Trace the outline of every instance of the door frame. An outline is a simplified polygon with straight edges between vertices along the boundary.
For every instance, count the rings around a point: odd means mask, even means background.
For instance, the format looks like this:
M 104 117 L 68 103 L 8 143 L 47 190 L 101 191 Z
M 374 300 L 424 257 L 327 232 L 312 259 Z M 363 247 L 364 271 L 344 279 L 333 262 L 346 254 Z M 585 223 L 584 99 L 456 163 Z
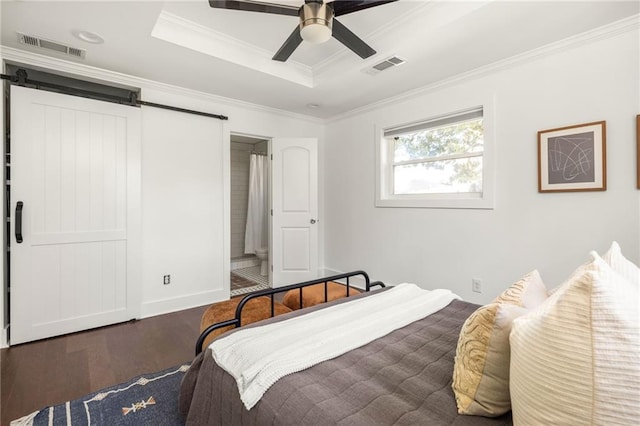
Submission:
M 224 238 L 226 263 L 225 280 L 229 280 L 228 284 L 229 292 L 231 291 L 230 275 L 231 271 L 231 243 L 230 239 L 231 229 L 231 223 L 230 219 L 231 211 L 231 163 L 230 159 L 231 143 L 231 136 L 237 136 L 263 140 L 267 140 L 267 155 L 269 159 L 268 199 L 268 211 L 271 212 L 272 206 L 272 181 L 271 176 L 272 172 L 271 168 L 272 148 L 272 137 L 236 131 L 225 129 L 223 137 L 225 145 L 225 164 L 226 168 L 225 177 L 225 202 L 227 206 L 225 210 Z M 268 217 L 269 275 L 268 276 L 269 286 L 272 286 L 272 262 L 271 258 L 272 248 L 272 216 L 269 212 Z
M 273 289 L 274 265 L 273 261 L 274 245 L 274 237 L 273 233 L 274 229 L 273 204 L 274 195 L 273 176 L 273 162 L 274 156 L 273 151 L 274 143 L 274 139 L 313 139 L 317 150 L 318 148 L 318 138 L 314 137 L 285 137 L 279 138 L 242 132 L 232 131 L 225 127 L 223 136 L 225 157 L 224 161 L 225 167 L 224 197 L 226 206 L 224 214 L 224 249 L 226 261 L 224 275 L 224 281 L 228 280 L 227 287 L 231 292 L 230 277 L 231 268 L 230 255 L 231 247 L 230 236 L 231 232 L 230 225 L 231 205 L 230 198 L 231 164 L 230 166 L 231 135 L 240 136 L 267 141 L 267 154 L 269 159 L 268 208 L 269 270 L 269 284 Z M 319 220 L 321 200 L 320 187 L 320 172 L 319 149 L 316 153 L 317 192 L 316 196 L 317 210 L 315 219 Z M 318 225 L 316 244 L 316 274 L 320 273 L 321 228 Z

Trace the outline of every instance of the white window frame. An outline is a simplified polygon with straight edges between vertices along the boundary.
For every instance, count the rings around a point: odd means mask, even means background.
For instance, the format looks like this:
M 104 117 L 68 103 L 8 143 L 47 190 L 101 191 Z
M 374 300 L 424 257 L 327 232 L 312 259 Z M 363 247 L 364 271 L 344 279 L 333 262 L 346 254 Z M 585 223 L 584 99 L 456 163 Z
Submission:
M 490 98 L 478 103 L 442 111 L 441 115 L 433 115 L 432 117 L 403 124 L 376 125 L 375 133 L 376 137 L 376 196 L 375 203 L 376 207 L 441 208 L 482 209 L 494 209 L 495 172 L 494 149 L 495 120 L 494 115 L 494 100 Z M 421 123 L 426 124 L 445 117 L 457 115 L 480 108 L 483 112 L 483 121 L 484 135 L 483 148 L 482 193 L 441 193 L 419 194 L 394 194 L 393 187 L 393 149 L 390 137 L 384 135 L 393 132 L 394 129 L 406 129 L 419 128 Z

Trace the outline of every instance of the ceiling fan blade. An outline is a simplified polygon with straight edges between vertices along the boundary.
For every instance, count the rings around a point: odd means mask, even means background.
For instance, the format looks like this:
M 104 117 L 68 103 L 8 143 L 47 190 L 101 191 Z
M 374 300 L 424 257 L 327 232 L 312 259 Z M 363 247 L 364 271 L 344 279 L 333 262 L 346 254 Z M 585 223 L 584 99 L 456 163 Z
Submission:
M 294 16 L 299 16 L 299 9 L 298 7 L 248 0 L 243 1 L 229 0 L 209 0 L 210 7 L 215 8 L 237 10 L 255 12 L 276 14 Z
M 369 8 L 381 5 L 388 3 L 398 1 L 396 0 L 349 0 L 345 1 L 341 0 L 337 0 L 327 4 L 332 7 L 336 16 L 339 16 Z
M 335 38 L 363 59 L 365 59 L 375 54 L 377 52 L 346 27 L 334 18 L 333 21 L 333 27 L 332 36 Z
M 298 24 L 294 30 L 277 52 L 272 59 L 281 62 L 285 62 L 295 50 L 302 42 L 302 38 L 300 34 L 300 28 Z

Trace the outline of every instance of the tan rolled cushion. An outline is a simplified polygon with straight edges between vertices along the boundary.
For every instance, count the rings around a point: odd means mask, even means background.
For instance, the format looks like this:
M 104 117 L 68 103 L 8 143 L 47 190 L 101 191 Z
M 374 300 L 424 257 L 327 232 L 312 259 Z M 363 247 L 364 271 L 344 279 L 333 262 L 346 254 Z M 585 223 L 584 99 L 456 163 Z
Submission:
M 527 312 L 524 308 L 511 304 L 492 303 L 484 306 L 475 311 L 465 322 L 461 330 L 456 352 L 452 385 L 456 399 L 459 414 L 495 417 L 507 412 L 511 409 L 509 390 L 509 364 L 510 360 L 509 337 L 513 320 Z
M 529 309 L 535 308 L 541 304 L 547 299 L 548 295 L 546 287 L 542 280 L 538 271 L 534 270 L 524 276 L 519 280 L 513 284 L 496 298 L 493 303 L 509 303 Z
M 324 283 L 318 284 L 302 288 L 302 307 L 308 307 L 323 303 L 325 303 Z M 327 286 L 327 301 L 331 301 L 337 299 L 342 298 L 347 296 L 347 289 L 345 285 L 333 282 L 329 282 Z M 293 310 L 300 309 L 300 289 L 294 289 L 288 291 L 285 295 L 282 302 L 283 304 Z M 361 294 L 361 291 L 353 287 L 349 287 L 349 295 Z
M 640 417 L 640 320 L 638 301 L 639 294 L 638 287 L 617 273 L 603 260 L 595 255 L 593 261 L 585 265 L 581 274 L 575 274 L 566 282 L 539 308 L 515 320 L 510 338 L 511 348 L 511 369 L 510 384 L 514 424 L 537 424 L 596 425 L 635 424 Z
M 203 313 L 200 326 L 200 333 L 208 327 L 213 324 L 235 318 L 236 308 L 243 297 L 238 297 L 225 301 L 216 303 L 212 305 Z M 241 326 L 256 322 L 271 317 L 271 302 L 269 297 L 263 296 L 249 300 L 243 308 L 241 318 Z M 203 348 L 205 348 L 213 341 L 215 337 L 233 328 L 233 325 L 215 330 L 204 340 Z M 274 314 L 278 315 L 289 312 L 292 310 L 278 302 L 274 302 Z

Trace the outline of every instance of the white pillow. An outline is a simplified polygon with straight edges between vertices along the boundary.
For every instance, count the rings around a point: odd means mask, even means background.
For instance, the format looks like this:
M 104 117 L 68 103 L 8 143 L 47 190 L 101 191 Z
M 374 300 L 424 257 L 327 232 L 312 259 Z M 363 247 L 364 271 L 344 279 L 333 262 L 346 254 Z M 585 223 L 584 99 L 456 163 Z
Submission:
M 616 272 L 605 261 L 595 254 L 593 261 L 585 266 L 582 273 L 575 274 L 538 308 L 514 321 L 510 337 L 511 349 L 510 386 L 514 424 L 563 424 L 567 425 L 588 424 L 592 425 L 635 424 L 640 418 L 640 321 L 638 301 L 638 284 L 631 282 Z
M 633 263 L 623 256 L 620 247 L 617 242 L 614 241 L 608 251 L 602 257 L 605 262 L 615 271 L 630 282 L 636 286 L 640 285 L 640 269 Z

